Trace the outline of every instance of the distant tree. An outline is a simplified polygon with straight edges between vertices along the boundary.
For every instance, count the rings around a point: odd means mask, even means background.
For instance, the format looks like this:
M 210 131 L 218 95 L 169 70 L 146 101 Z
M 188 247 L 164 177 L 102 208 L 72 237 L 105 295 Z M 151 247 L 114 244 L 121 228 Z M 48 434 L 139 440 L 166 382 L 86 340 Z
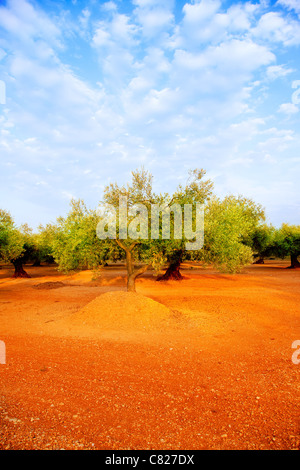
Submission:
M 22 224 L 18 229 L 20 235 L 23 243 L 23 253 L 18 257 L 10 260 L 14 266 L 15 270 L 13 277 L 16 278 L 28 278 L 31 276 L 24 270 L 24 265 L 31 261 L 32 261 L 33 256 L 35 249 L 33 237 L 33 232 L 31 228 L 26 224 Z
M 13 263 L 15 270 L 13 276 L 15 278 L 21 277 L 26 278 L 30 277 L 23 267 L 30 258 L 33 249 L 33 245 L 31 237 L 32 231 L 27 224 L 22 225 L 21 227 L 17 228 L 11 216 L 8 212 L 1 210 L 0 213 L 0 258 L 5 261 Z
M 4 210 L 0 209 L 0 259 L 6 262 L 10 262 L 18 258 L 23 255 L 24 251 L 24 240 L 21 234 L 15 225 L 14 221 L 10 213 Z
M 198 257 L 207 263 L 212 263 L 219 270 L 223 272 L 235 273 L 240 271 L 243 266 L 253 262 L 253 253 L 251 247 L 245 244 L 245 240 L 249 239 L 254 230 L 260 222 L 264 220 L 264 209 L 253 201 L 242 196 L 228 196 L 222 199 L 214 197 L 208 202 L 205 209 L 205 225 L 204 246 Z
M 295 225 L 284 224 L 276 231 L 275 238 L 275 251 L 278 256 L 282 258 L 289 256 L 291 260 L 291 264 L 288 268 L 299 268 L 300 264 L 298 260 L 298 256 L 300 255 L 300 225 Z
M 33 247 L 31 255 L 30 260 L 33 264 L 34 268 L 42 265 L 40 264 L 44 262 L 49 263 L 54 262 L 50 241 L 47 235 L 48 235 L 46 228 L 45 229 L 41 224 L 38 228 L 38 232 L 32 234 L 32 241 Z
M 254 228 L 250 235 L 248 239 L 249 246 L 253 249 L 254 257 L 259 258 L 255 262 L 255 264 L 264 264 L 264 258 L 274 255 L 274 245 L 275 229 L 272 225 L 262 224 Z
M 96 231 L 98 220 L 95 210 L 88 209 L 82 200 L 77 200 L 73 199 L 70 203 L 71 208 L 66 217 L 58 217 L 56 225 L 49 225 L 41 229 L 42 241 L 46 239 L 51 248 L 50 252 L 58 266 L 58 271 L 67 272 L 84 268 L 93 269 L 97 269 L 105 263 L 107 259 L 116 256 L 108 242 L 100 240 L 97 236 Z

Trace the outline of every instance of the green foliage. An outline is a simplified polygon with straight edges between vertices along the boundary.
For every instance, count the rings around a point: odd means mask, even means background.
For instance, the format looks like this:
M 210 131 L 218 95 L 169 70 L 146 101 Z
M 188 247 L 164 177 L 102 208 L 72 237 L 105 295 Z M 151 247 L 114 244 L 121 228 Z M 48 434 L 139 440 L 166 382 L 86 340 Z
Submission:
M 178 203 L 183 206 L 185 204 L 193 204 L 197 202 L 203 204 L 210 199 L 212 194 L 214 185 L 211 180 L 203 180 L 207 172 L 203 169 L 195 169 L 189 171 L 189 177 L 185 185 L 186 186 L 179 185 L 172 198 L 172 202 Z
M 204 180 L 206 173 L 206 171 L 202 169 L 189 170 L 189 176 L 185 185 L 184 186 L 180 184 L 175 191 L 173 195 L 165 195 L 163 201 L 168 207 L 172 207 L 173 203 L 180 206 L 183 214 L 185 204 L 186 205 L 192 205 L 193 209 L 195 209 L 195 203 L 204 204 L 209 200 L 212 195 L 213 187 L 213 182 L 210 180 Z M 175 251 L 182 251 L 182 259 L 190 256 L 185 250 L 185 244 L 187 240 L 184 235 L 184 229 L 182 235 L 182 239 L 178 239 L 174 238 L 174 216 L 171 212 L 171 236 L 169 240 L 162 240 L 161 248 L 168 259 L 172 259 Z M 193 210 L 192 219 L 194 231 L 196 227 L 195 222 L 195 210 Z
M 252 262 L 252 249 L 244 243 L 245 239 L 249 238 L 254 229 L 257 225 L 264 217 L 264 213 L 260 205 L 256 205 L 253 201 L 242 197 L 228 196 L 221 200 L 215 197 L 208 202 L 205 212 L 205 241 L 203 250 L 199 254 L 199 258 L 208 263 L 214 264 L 216 268 L 223 272 L 235 273 L 240 271 L 242 267 Z
M 24 264 L 28 262 L 29 260 L 33 260 L 34 258 L 34 254 L 36 249 L 34 243 L 34 238 L 32 229 L 26 224 L 24 224 L 19 227 L 19 233 L 22 238 L 23 242 L 23 252 L 17 259 L 19 263 Z
M 276 253 L 279 257 L 283 258 L 292 255 L 296 257 L 300 255 L 300 225 L 296 225 L 282 224 L 282 226 L 276 231 L 274 239 L 274 244 Z
M 136 170 L 131 172 L 132 179 L 131 184 L 127 183 L 127 185 L 119 186 L 116 182 L 112 183 L 105 187 L 104 192 L 103 203 L 110 204 L 116 208 L 119 206 L 119 199 L 122 195 L 127 198 L 127 203 L 129 208 L 136 204 L 141 203 L 147 205 L 151 204 L 156 202 L 156 196 L 153 192 L 152 186 L 153 178 L 150 172 L 149 172 L 142 167 L 142 170 Z
M 246 244 L 248 244 L 252 249 L 255 255 L 262 259 L 270 256 L 274 254 L 274 248 L 276 229 L 272 225 L 262 224 L 254 228 L 254 229 L 251 233 L 250 237 L 246 240 Z
M 100 217 L 98 211 L 88 209 L 82 200 L 71 200 L 70 210 L 66 217 L 57 218 L 57 223 L 39 227 L 38 233 L 33 234 L 31 229 L 25 225 L 17 229 L 9 213 L 0 211 L 0 258 L 7 260 L 20 259 L 24 261 L 31 259 L 40 261 L 54 259 L 58 265 L 59 270 L 65 272 L 85 268 L 96 270 L 108 260 L 126 260 L 128 271 L 133 277 L 137 271 L 133 266 L 134 260 L 152 266 L 158 274 L 166 263 L 170 264 L 179 263 L 185 259 L 199 259 L 207 263 L 213 263 L 220 271 L 239 272 L 241 268 L 252 261 L 253 251 L 261 255 L 268 253 L 276 246 L 277 253 L 281 255 L 292 253 L 299 253 L 299 227 L 283 226 L 278 232 L 264 224 L 264 212 L 261 206 L 244 197 L 227 196 L 222 200 L 216 197 L 212 197 L 213 183 L 205 178 L 206 171 L 202 169 L 191 170 L 186 185 L 179 185 L 174 194 L 155 194 L 153 190 L 153 177 L 143 168 L 132 172 L 131 182 L 121 186 L 113 182 L 105 188 L 102 206 L 103 214 L 113 206 L 117 212 L 117 222 L 119 218 L 119 197 L 126 197 L 129 211 L 127 222 L 128 226 L 137 219 L 137 214 L 133 209 L 136 204 L 142 204 L 147 208 L 148 226 L 148 238 L 135 239 L 118 237 L 121 229 L 117 226 L 117 240 L 110 239 L 100 240 L 97 235 L 97 226 Z M 151 239 L 151 208 L 153 204 L 164 206 L 168 209 L 177 203 L 183 210 L 184 204 L 205 203 L 205 240 L 203 249 L 196 252 L 185 250 L 185 239 L 175 239 L 174 234 L 175 216 L 171 213 L 170 219 L 170 239 L 163 239 L 161 217 L 159 228 L 160 239 Z
M 153 239 L 151 231 L 151 207 L 155 204 L 169 210 L 173 204 L 177 204 L 183 209 L 184 204 L 204 203 L 212 194 L 213 183 L 209 180 L 204 180 L 205 170 L 201 169 L 196 169 L 189 172 L 189 177 L 185 185 L 179 185 L 173 196 L 167 193 L 155 194 L 153 190 L 153 179 L 151 174 L 143 168 L 132 172 L 132 181 L 126 185 L 120 186 L 116 183 L 112 183 L 105 188 L 103 202 L 103 214 L 105 210 L 105 204 L 111 205 L 116 209 L 117 219 L 117 223 L 119 220 L 119 203 L 120 197 L 126 197 L 129 213 L 127 223 L 129 228 L 137 213 L 132 214 L 131 210 L 135 204 L 143 204 L 147 209 L 147 225 L 146 229 L 147 239 L 139 240 L 134 240 L 128 236 L 127 239 L 122 239 L 122 245 L 125 250 L 130 248 L 134 259 L 139 260 L 152 265 L 156 271 L 159 271 L 166 262 L 171 262 L 174 256 L 174 252 L 182 251 L 182 258 L 185 251 L 184 246 L 185 242 L 184 238 L 180 239 L 175 239 L 174 234 L 174 215 L 171 211 L 170 218 L 170 239 L 162 239 L 162 219 L 160 216 L 159 231 L 159 239 Z M 117 237 L 123 238 L 120 235 L 120 227 L 117 226 Z M 134 247 L 131 246 L 134 241 Z
M 0 260 L 7 262 L 14 260 L 22 256 L 25 251 L 24 242 L 25 244 L 25 239 L 22 233 L 17 229 L 13 220 L 11 216 L 7 211 L 0 209 Z
M 252 262 L 251 236 L 254 230 L 264 219 L 264 211 L 262 207 L 251 200 L 241 196 L 227 196 L 223 201 L 215 197 L 212 198 L 213 182 L 204 179 L 206 172 L 202 169 L 196 169 L 189 172 L 189 177 L 185 185 L 179 185 L 173 195 L 165 194 L 155 195 L 152 190 L 152 175 L 144 170 L 133 172 L 131 185 L 119 187 L 116 183 L 106 187 L 103 200 L 117 208 L 120 196 L 126 196 L 130 208 L 136 203 L 149 204 L 163 204 L 168 208 L 177 203 L 183 210 L 184 205 L 197 203 L 206 204 L 205 215 L 205 247 L 196 253 L 185 250 L 185 238 L 175 240 L 174 233 L 174 217 L 171 213 L 171 226 L 170 239 L 162 239 L 160 225 L 160 240 L 152 240 L 150 234 L 147 241 L 140 241 L 135 243 L 132 253 L 136 259 L 148 261 L 158 273 L 166 262 L 171 265 L 178 261 L 179 263 L 185 259 L 200 259 L 206 262 L 213 263 L 220 271 L 239 272 L 242 267 Z M 125 248 L 131 246 L 133 240 L 121 240 Z M 152 226 L 149 218 L 148 228 Z M 152 212 L 148 210 L 149 217 Z
M 205 180 L 206 171 L 203 169 L 195 169 L 189 171 L 189 176 L 185 185 L 179 185 L 173 195 L 160 195 L 160 203 L 164 202 L 169 208 L 174 204 L 179 204 L 183 211 L 185 204 L 189 204 L 194 207 L 196 203 L 203 204 L 210 200 L 213 190 L 213 182 L 210 180 Z M 156 249 L 159 254 L 154 258 L 155 260 L 159 259 L 161 264 L 156 266 L 161 270 L 163 263 L 167 262 L 170 265 L 174 263 L 174 260 L 179 260 L 190 259 L 195 255 L 191 252 L 186 250 L 185 247 L 186 239 L 183 232 L 182 239 L 174 239 L 174 217 L 171 213 L 171 238 L 166 240 L 162 239 L 156 245 Z M 193 211 L 193 230 L 195 230 L 195 211 Z
M 108 258 L 114 258 L 116 255 L 110 244 L 106 241 L 99 240 L 96 234 L 96 230 L 98 219 L 95 211 L 87 208 L 82 200 L 72 200 L 70 204 L 71 208 L 67 216 L 58 218 L 57 225 L 47 227 L 46 231 L 49 237 L 51 247 L 51 251 L 60 271 L 65 272 L 85 268 L 96 270 L 99 266 L 103 265 Z
M 122 250 L 121 245 L 124 251 L 130 250 L 133 259 L 148 263 L 154 250 L 150 250 L 151 246 L 151 238 L 150 234 L 151 226 L 151 204 L 158 203 L 158 197 L 154 193 L 152 187 L 152 175 L 143 168 L 139 171 L 137 170 L 132 172 L 132 181 L 125 186 L 120 186 L 116 183 L 112 183 L 105 187 L 102 208 L 105 210 L 108 204 L 114 207 L 116 212 L 117 218 L 116 236 L 119 243 L 115 240 L 106 240 L 107 244 L 116 245 Z M 132 210 L 134 205 L 141 204 L 147 209 L 147 227 L 139 227 L 140 231 L 145 230 L 146 237 L 141 237 L 141 239 L 132 239 L 129 232 L 126 239 L 122 238 L 120 233 L 119 220 L 120 211 L 119 210 L 120 197 L 125 197 L 127 205 L 126 212 L 128 208 L 127 221 L 127 225 L 125 229 L 129 228 L 138 215 Z M 122 258 L 121 252 L 119 251 L 120 258 Z M 124 258 L 125 253 L 122 254 Z
M 32 256 L 33 261 L 38 264 L 42 262 L 46 262 L 49 263 L 54 261 L 52 250 L 52 241 L 54 240 L 55 232 L 55 226 L 51 224 L 47 224 L 45 227 L 41 225 L 38 228 L 38 232 L 33 234 L 32 237 L 34 249 Z

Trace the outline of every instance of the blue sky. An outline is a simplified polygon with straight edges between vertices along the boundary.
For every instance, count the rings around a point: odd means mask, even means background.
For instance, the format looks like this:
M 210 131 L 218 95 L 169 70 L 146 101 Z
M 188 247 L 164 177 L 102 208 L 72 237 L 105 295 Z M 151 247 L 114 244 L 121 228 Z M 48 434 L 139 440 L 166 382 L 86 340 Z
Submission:
M 214 182 L 216 195 L 242 194 L 265 206 L 268 222 L 278 226 L 283 222 L 300 224 L 299 178 L 300 174 L 300 56 L 300 0 L 257 1 L 251 0 L 247 2 L 214 0 L 190 1 L 161 0 L 65 1 L 0 0 L 0 174 L 1 208 L 9 210 L 18 224 L 27 222 L 35 229 L 39 223 L 53 222 L 68 211 L 70 198 L 82 198 L 89 207 L 96 208 L 107 183 L 117 181 L 121 184 L 129 180 L 131 171 L 143 166 L 153 174 L 156 192 L 174 191 L 178 184 L 185 183 L 189 169 L 203 168 Z

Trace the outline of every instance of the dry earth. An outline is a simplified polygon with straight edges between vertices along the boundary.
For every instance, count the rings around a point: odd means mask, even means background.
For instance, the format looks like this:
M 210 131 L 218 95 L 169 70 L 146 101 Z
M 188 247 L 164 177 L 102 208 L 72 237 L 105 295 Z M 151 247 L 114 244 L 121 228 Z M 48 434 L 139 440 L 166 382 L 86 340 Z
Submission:
M 0 449 L 173 449 L 300 449 L 300 364 L 292 363 L 292 343 L 300 338 L 300 270 L 286 270 L 287 263 L 274 260 L 264 265 L 252 265 L 239 275 L 222 275 L 210 269 L 184 265 L 184 281 L 157 283 L 151 272 L 137 280 L 137 295 L 125 293 L 125 272 L 122 266 L 105 267 L 96 280 L 90 270 L 67 276 L 59 274 L 54 267 L 26 268 L 32 277 L 28 279 L 11 279 L 12 270 L 6 267 L 0 268 L 0 339 L 6 344 L 6 364 L 0 364 Z

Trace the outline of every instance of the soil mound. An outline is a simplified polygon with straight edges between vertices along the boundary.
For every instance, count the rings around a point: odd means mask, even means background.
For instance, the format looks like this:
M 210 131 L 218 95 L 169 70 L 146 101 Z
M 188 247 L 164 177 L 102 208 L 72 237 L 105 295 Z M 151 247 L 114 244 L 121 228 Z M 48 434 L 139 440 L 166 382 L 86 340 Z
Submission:
M 45 282 L 34 285 L 33 287 L 37 289 L 53 289 L 58 288 L 65 287 L 65 284 L 62 282 L 57 281 L 53 282 Z
M 167 325 L 172 316 L 172 311 L 165 306 L 155 301 L 140 294 L 122 291 L 106 292 L 100 295 L 71 317 L 72 324 L 78 326 L 79 324 L 94 327 L 103 330 L 139 330 L 160 329 Z

